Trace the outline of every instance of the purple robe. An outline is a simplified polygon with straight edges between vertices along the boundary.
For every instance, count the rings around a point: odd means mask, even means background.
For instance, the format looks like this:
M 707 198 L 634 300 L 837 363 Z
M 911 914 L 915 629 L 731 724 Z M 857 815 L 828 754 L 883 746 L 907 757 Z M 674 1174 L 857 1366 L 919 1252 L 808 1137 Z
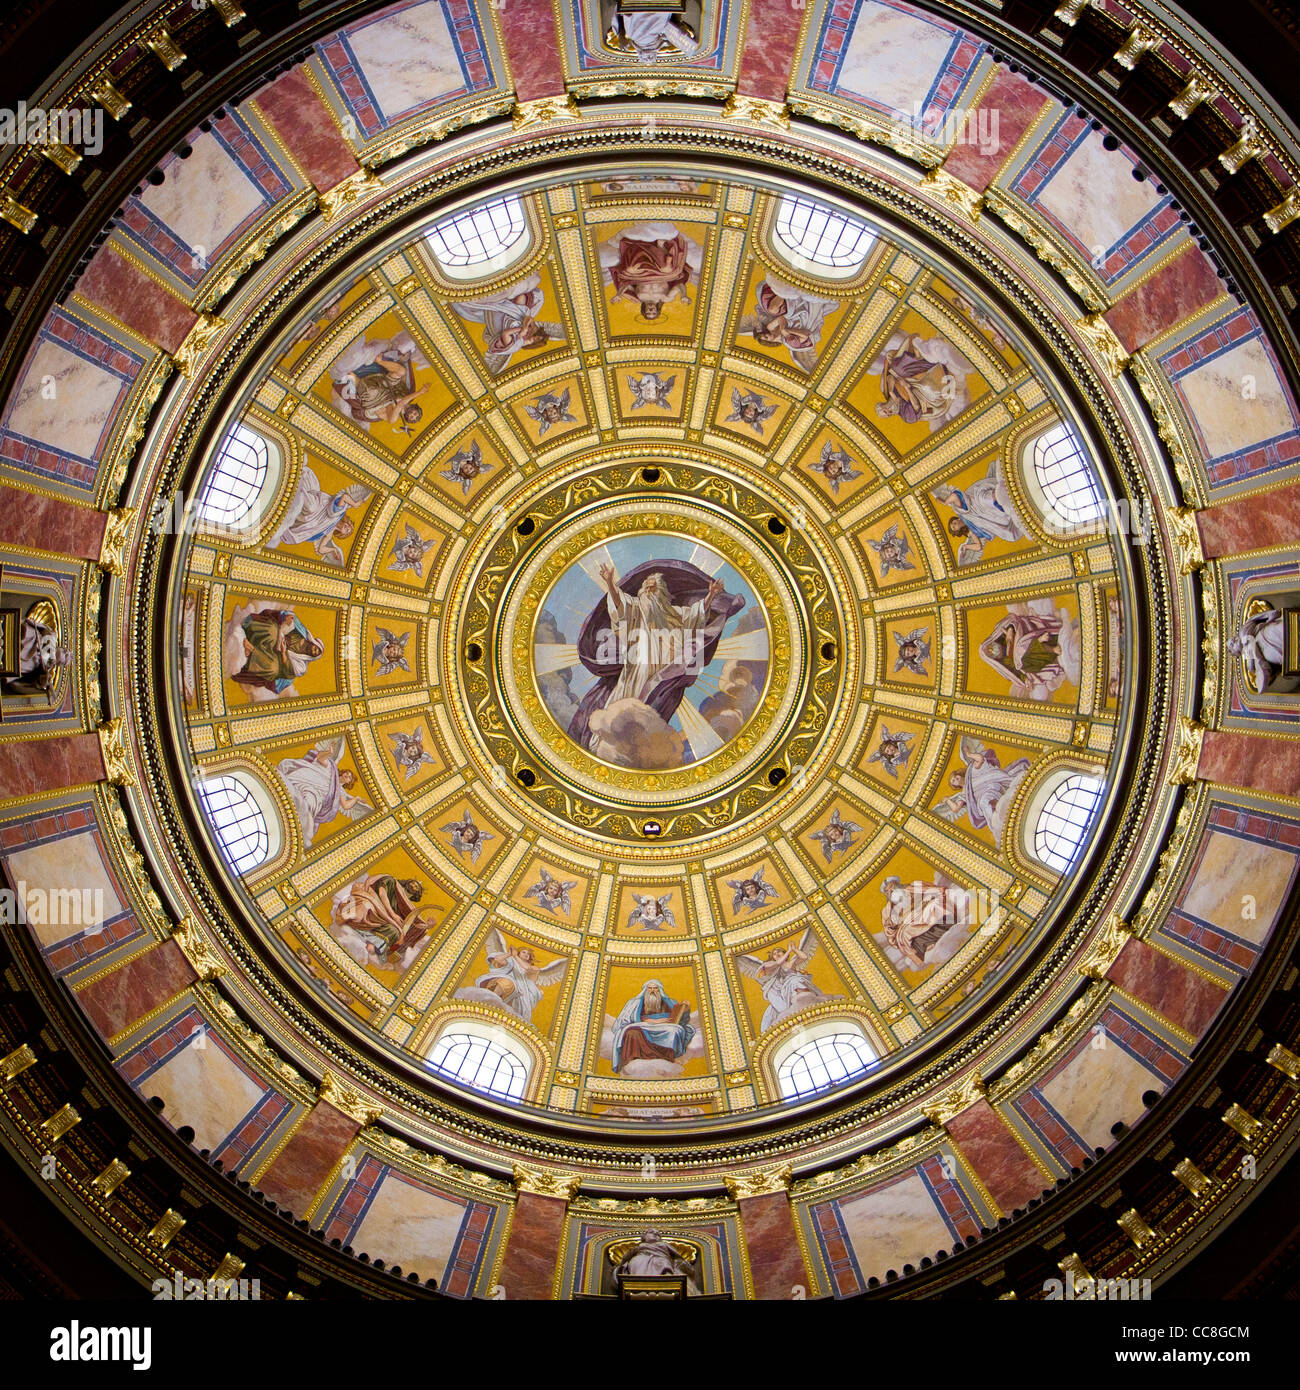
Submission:
M 602 597 L 582 626 L 577 645 L 580 663 L 598 679 L 583 698 L 570 723 L 567 733 L 586 750 L 590 748 L 592 736 L 589 725 L 592 714 L 604 707 L 622 671 L 622 662 L 599 660 L 603 632 L 612 631 L 606 596 Z M 697 665 L 688 668 L 680 663 L 665 668 L 644 701 L 666 722 L 670 721 L 686 691 L 713 658 L 725 623 L 745 606 L 744 596 L 723 593 L 714 600 L 703 635 L 703 649 Z M 643 562 L 618 581 L 621 591 L 635 598 L 644 580 L 652 573 L 661 573 L 667 586 L 669 599 L 675 606 L 685 607 L 704 599 L 712 581 L 708 574 L 686 561 L 662 560 Z

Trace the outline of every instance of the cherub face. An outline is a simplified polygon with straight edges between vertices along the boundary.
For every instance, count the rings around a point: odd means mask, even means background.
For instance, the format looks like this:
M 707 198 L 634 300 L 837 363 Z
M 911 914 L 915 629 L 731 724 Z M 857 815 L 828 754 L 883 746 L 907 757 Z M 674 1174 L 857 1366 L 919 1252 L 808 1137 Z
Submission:
M 738 413 L 743 421 L 747 423 L 755 423 L 760 419 L 758 402 L 747 401 L 742 404 Z
M 471 480 L 476 477 L 479 471 L 478 465 L 472 457 L 461 458 L 456 464 L 455 471 L 458 477 Z
M 837 454 L 833 454 L 827 457 L 824 467 L 824 476 L 833 479 L 841 478 L 844 470 L 844 465 L 841 456 Z
M 894 740 L 882 740 L 880 747 L 880 752 L 883 758 L 889 760 L 896 759 L 902 751 L 902 747 L 900 743 Z
M 563 891 L 561 884 L 556 880 L 552 879 L 546 883 L 543 890 L 546 896 L 552 900 L 556 900 L 562 897 Z
M 832 822 L 827 826 L 823 832 L 823 837 L 826 842 L 833 844 L 838 844 L 845 836 L 847 832 L 842 824 Z
M 761 889 L 759 884 L 753 880 L 747 880 L 742 885 L 742 892 L 745 898 L 751 900 L 756 899 L 761 896 Z
M 480 833 L 477 827 L 472 825 L 462 826 L 460 830 L 460 836 L 463 842 L 469 844 L 473 844 L 478 841 Z
M 545 420 L 550 423 L 558 423 L 562 418 L 561 406 L 557 403 L 547 403 L 541 407 L 541 412 Z
M 346 537 L 351 535 L 355 528 L 355 524 L 350 516 L 344 514 L 336 524 L 334 533 L 336 537 Z
M 959 517 L 954 516 L 950 518 L 947 524 L 947 528 L 950 534 L 959 537 L 965 537 L 969 532 L 969 528 L 963 520 Z
M 386 662 L 396 662 L 402 660 L 404 656 L 404 648 L 402 644 L 395 642 L 388 642 L 383 645 L 382 653 L 383 657 Z
M 342 769 L 339 774 L 339 779 L 340 783 L 345 789 L 349 789 L 356 784 L 356 775 L 351 769 Z
M 899 651 L 900 656 L 906 661 L 911 661 L 919 658 L 920 653 L 918 645 L 915 641 L 907 641 L 902 644 Z

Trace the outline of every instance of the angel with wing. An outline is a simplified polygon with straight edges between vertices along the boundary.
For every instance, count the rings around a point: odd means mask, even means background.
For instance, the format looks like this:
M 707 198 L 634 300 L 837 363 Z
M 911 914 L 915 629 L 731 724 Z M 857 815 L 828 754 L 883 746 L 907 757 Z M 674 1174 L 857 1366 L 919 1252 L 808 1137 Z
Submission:
M 808 374 L 816 365 L 825 318 L 840 307 L 840 301 L 812 294 L 768 274 L 757 288 L 753 311 L 741 318 L 737 332 L 750 334 L 758 342 L 767 346 L 784 347 L 797 367 Z
M 550 874 L 546 869 L 539 866 L 539 881 L 528 888 L 523 896 L 535 899 L 539 907 L 554 915 L 559 911 L 567 916 L 571 910 L 571 892 L 577 885 L 577 881 L 560 881 Z
M 963 734 L 958 745 L 965 772 L 953 771 L 948 784 L 955 792 L 934 806 L 934 813 L 953 824 L 964 815 L 975 829 L 988 828 L 1000 845 L 1006 815 L 1016 790 L 1030 769 L 1030 760 L 1022 756 L 1003 768 L 996 752 L 971 735 Z
M 1024 539 L 1026 535 L 1003 477 L 1000 459 L 996 458 L 990 463 L 985 477 L 977 479 L 964 489 L 942 483 L 931 489 L 931 495 L 935 501 L 950 508 L 954 514 L 947 522 L 948 533 L 960 539 L 957 561 L 959 567 L 975 563 L 982 558 L 986 544 L 994 538 L 1012 542 Z
M 297 812 L 306 845 L 311 845 L 321 829 L 342 814 L 356 821 L 374 809 L 372 805 L 350 792 L 357 782 L 357 774 L 350 769 L 340 769 L 339 763 L 347 750 L 345 735 L 339 734 L 319 742 L 303 757 L 282 759 L 275 767 Z
M 446 467 L 439 471 L 439 476 L 450 482 L 461 486 L 463 496 L 468 496 L 475 480 L 481 475 L 492 470 L 493 465 L 483 460 L 480 444 L 475 439 L 467 449 L 459 450 L 448 462 Z
M 661 931 L 668 927 L 676 926 L 675 916 L 668 904 L 673 894 L 669 891 L 660 897 L 653 894 L 640 895 L 633 892 L 632 897 L 637 906 L 628 916 L 626 925 L 630 927 L 637 926 L 654 931 Z
M 436 764 L 436 758 L 426 752 L 423 743 L 423 729 L 418 724 L 411 733 L 394 732 L 387 735 L 394 746 L 392 750 L 395 759 L 396 769 L 403 772 L 406 780 L 416 774 L 424 764 Z
M 442 833 L 448 835 L 452 846 L 460 856 L 468 854 L 473 862 L 477 863 L 482 853 L 485 843 L 496 838 L 493 834 L 482 829 L 475 824 L 471 811 L 467 807 L 460 821 L 442 826 Z
M 833 811 L 829 822 L 821 829 L 811 834 L 810 838 L 819 842 L 823 856 L 828 864 L 832 862 L 834 854 L 846 851 L 854 842 L 854 835 L 861 832 L 862 827 L 855 822 L 842 820 L 840 811 L 837 806 Z
M 905 768 L 911 752 L 910 744 L 916 735 L 905 732 L 892 733 L 882 723 L 880 743 L 867 759 L 868 763 L 879 762 L 890 776 L 897 779 L 900 769 Z
M 739 421 L 750 427 L 757 435 L 762 436 L 764 422 L 776 413 L 777 403 L 768 404 L 762 394 L 752 391 L 743 393 L 733 385 L 732 394 L 732 413 L 725 418 L 727 422 Z
M 760 1023 L 760 1032 L 764 1032 L 788 1016 L 828 998 L 839 997 L 826 995 L 811 979 L 806 968 L 819 950 L 811 927 L 804 931 L 796 946 L 776 946 L 768 951 L 765 959 L 749 953 L 737 956 L 737 965 L 742 974 L 757 981 L 767 1002 L 767 1006 Z
M 576 422 L 576 417 L 570 412 L 571 394 L 567 386 L 560 396 L 548 392 L 536 398 L 533 404 L 524 405 L 525 413 L 537 423 L 539 438 L 547 433 L 551 426 L 563 422 Z
M 395 540 L 391 552 L 391 557 L 387 567 L 389 571 L 403 572 L 412 571 L 418 578 L 423 579 L 423 558 L 437 543 L 437 536 L 426 539 L 422 538 L 416 529 L 408 521 L 402 535 Z
M 324 491 L 316 474 L 310 467 L 303 466 L 299 475 L 294 494 L 284 520 L 264 544 L 272 550 L 282 545 L 312 544 L 316 554 L 325 563 L 339 567 L 344 566 L 344 556 L 338 541 L 353 535 L 355 523 L 350 510 L 367 502 L 372 496 L 371 490 L 359 483 L 352 483 L 331 494 Z
M 560 983 L 569 962 L 566 957 L 558 957 L 545 965 L 538 965 L 532 948 L 507 944 L 500 931 L 494 927 L 489 930 L 486 941 L 486 972 L 476 977 L 474 984 L 457 990 L 453 997 L 500 1005 L 526 1023 L 532 1023 L 532 1016 L 546 988 Z
M 726 885 L 733 890 L 733 912 L 739 912 L 742 908 L 748 913 L 766 905 L 767 901 L 779 897 L 779 891 L 776 885 L 766 882 L 761 864 L 750 877 L 740 880 L 728 880 Z
M 672 410 L 669 397 L 676 384 L 676 376 L 661 377 L 656 373 L 646 373 L 638 377 L 628 375 L 627 383 L 632 395 L 632 409 L 637 410 L 647 406 L 655 406 L 665 410 Z
M 897 649 L 896 659 L 893 668 L 894 672 L 906 669 L 917 675 L 928 677 L 928 670 L 925 665 L 930 656 L 931 644 L 924 627 L 917 627 L 904 635 L 896 631 L 892 633 Z
M 911 570 L 915 568 L 910 558 L 910 543 L 907 535 L 899 531 L 899 523 L 895 522 L 890 526 L 879 540 L 868 538 L 867 544 L 879 555 L 882 579 L 893 570 Z
M 562 344 L 566 341 L 563 325 L 540 321 L 537 317 L 543 309 L 545 298 L 539 276 L 534 274 L 486 298 L 451 304 L 454 311 L 464 320 L 481 324 L 485 364 L 489 373 L 495 377 L 506 369 L 517 352 L 527 349 L 545 348 L 551 342 Z
M 372 645 L 372 665 L 378 665 L 377 676 L 386 677 L 396 670 L 400 670 L 410 673 L 411 667 L 406 655 L 406 646 L 412 634 L 409 630 L 399 636 L 386 628 L 379 625 L 376 629 L 378 640 Z
M 840 483 L 853 481 L 862 476 L 862 472 L 853 467 L 854 460 L 842 449 L 837 449 L 831 440 L 827 440 L 823 446 L 819 460 L 808 464 L 809 469 L 822 475 L 825 479 L 833 494 L 837 496 Z

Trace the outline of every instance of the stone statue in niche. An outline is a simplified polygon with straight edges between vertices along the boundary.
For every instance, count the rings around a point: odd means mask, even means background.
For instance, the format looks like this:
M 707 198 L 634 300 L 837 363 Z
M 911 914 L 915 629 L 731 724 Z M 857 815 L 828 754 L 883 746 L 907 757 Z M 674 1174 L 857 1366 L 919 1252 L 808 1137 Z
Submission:
M 1240 659 L 1242 680 L 1252 694 L 1284 694 L 1300 690 L 1300 595 L 1254 596 L 1247 604 L 1240 627 L 1227 641 L 1227 650 L 1232 656 Z
M 0 645 L 0 691 L 4 696 L 39 701 L 52 708 L 60 702 L 64 685 L 64 674 L 72 659 L 71 649 L 64 641 L 58 607 L 52 598 L 13 592 L 5 583 L 4 570 L 0 567 Z

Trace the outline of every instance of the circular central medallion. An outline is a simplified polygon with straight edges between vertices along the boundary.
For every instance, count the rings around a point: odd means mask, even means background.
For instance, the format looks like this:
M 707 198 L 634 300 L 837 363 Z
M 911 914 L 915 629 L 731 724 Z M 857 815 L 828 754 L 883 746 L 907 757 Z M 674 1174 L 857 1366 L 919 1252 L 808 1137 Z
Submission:
M 782 508 L 744 484 L 691 468 L 619 469 L 561 485 L 526 503 L 481 556 L 462 619 L 460 657 L 479 743 L 492 759 L 495 783 L 552 810 L 571 825 L 640 842 L 677 840 L 716 830 L 773 803 L 798 783 L 829 726 L 828 712 L 843 668 L 843 627 L 820 547 L 810 543 L 799 508 Z
M 767 698 L 773 653 L 768 620 L 751 584 L 716 545 L 662 526 L 596 542 L 562 571 L 543 598 L 533 629 L 532 659 L 534 686 L 545 710 L 579 749 L 614 767 L 645 772 L 698 769 L 732 745 L 743 754 L 755 745 L 750 726 L 767 724 L 779 701 Z M 599 522 L 593 529 L 607 534 L 609 526 Z

